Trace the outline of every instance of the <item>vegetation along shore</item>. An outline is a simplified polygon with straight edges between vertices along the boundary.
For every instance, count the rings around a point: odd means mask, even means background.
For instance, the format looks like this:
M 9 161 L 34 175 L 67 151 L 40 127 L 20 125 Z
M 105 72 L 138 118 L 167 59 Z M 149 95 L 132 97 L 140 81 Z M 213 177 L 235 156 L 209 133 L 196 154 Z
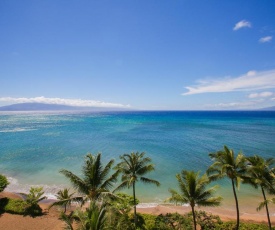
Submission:
M 6 229 L 87 229 L 91 230 L 100 229 L 200 229 L 271 229 L 275 223 L 273 215 L 270 211 L 270 207 L 274 210 L 275 200 L 275 177 L 274 158 L 265 159 L 257 155 L 251 156 L 246 156 L 240 152 L 236 153 L 225 145 L 222 150 L 208 154 L 212 161 L 205 173 L 194 170 L 188 170 L 182 169 L 175 177 L 178 187 L 168 188 L 170 195 L 164 204 L 149 208 L 139 208 L 139 195 L 136 190 L 140 183 L 161 186 L 161 182 L 149 176 L 150 172 L 155 171 L 155 166 L 150 158 L 144 153 L 134 152 L 120 156 L 120 162 L 116 164 L 114 160 L 110 160 L 107 164 L 103 165 L 100 154 L 87 154 L 82 169 L 81 177 L 66 169 L 59 170 L 70 182 L 73 188 L 66 188 L 61 190 L 56 194 L 57 200 L 51 201 L 47 200 L 42 187 L 32 187 L 28 194 L 11 194 L 3 191 L 10 183 L 4 175 L 0 175 L 0 225 Z M 262 200 L 255 209 L 265 213 L 265 217 L 259 215 L 255 216 L 240 214 L 240 204 L 238 194 L 238 190 L 241 184 L 249 184 L 252 189 L 257 189 L 262 196 Z M 216 191 L 220 188 L 214 182 L 225 177 L 229 179 L 232 189 L 232 196 L 235 202 L 235 213 L 222 209 L 223 197 L 216 195 Z M 122 192 L 126 189 L 131 190 L 131 196 Z

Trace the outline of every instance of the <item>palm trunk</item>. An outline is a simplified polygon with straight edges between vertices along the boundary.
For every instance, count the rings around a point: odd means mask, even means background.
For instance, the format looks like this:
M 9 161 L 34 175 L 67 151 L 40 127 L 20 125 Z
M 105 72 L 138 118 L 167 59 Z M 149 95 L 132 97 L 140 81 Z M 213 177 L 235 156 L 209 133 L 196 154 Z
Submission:
M 237 219 L 236 228 L 234 229 L 238 230 L 239 228 L 239 209 L 237 196 L 235 188 L 234 180 L 232 179 L 231 178 L 233 190 L 236 206 L 237 215 Z
M 194 206 L 192 206 L 191 205 L 193 218 L 194 230 L 196 230 L 196 218 L 194 208 Z
M 271 230 L 271 225 L 270 218 L 269 214 L 268 205 L 266 201 L 267 201 L 266 198 L 264 190 L 262 186 L 261 185 L 262 193 L 264 198 L 266 210 L 268 222 L 269 228 Z
M 135 228 L 137 228 L 137 221 L 136 206 L 136 202 L 135 187 L 135 180 L 133 183 L 133 191 L 134 205 L 134 218 Z

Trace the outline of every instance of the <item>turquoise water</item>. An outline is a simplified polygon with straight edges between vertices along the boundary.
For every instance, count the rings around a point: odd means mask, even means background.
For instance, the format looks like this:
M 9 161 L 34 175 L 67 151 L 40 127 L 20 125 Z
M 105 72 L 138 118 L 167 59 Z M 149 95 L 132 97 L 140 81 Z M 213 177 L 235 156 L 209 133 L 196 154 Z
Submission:
M 42 185 L 48 194 L 54 194 L 60 187 L 70 187 L 69 182 L 58 171 L 63 168 L 68 169 L 78 174 L 81 174 L 81 167 L 85 154 L 89 152 L 94 153 L 101 152 L 104 162 L 115 158 L 117 163 L 121 154 L 133 152 L 145 152 L 154 162 L 156 171 L 147 176 L 161 181 L 161 187 L 145 186 L 138 184 L 138 196 L 142 202 L 160 202 L 169 196 L 168 188 L 176 188 L 175 174 L 183 169 L 204 171 L 211 163 L 207 154 L 222 149 L 224 144 L 237 152 L 241 150 L 246 155 L 258 154 L 264 157 L 275 157 L 275 112 L 193 112 L 132 112 L 86 113 L 0 113 L 0 172 L 8 176 L 12 184 L 8 187 L 9 191 L 25 192 L 32 185 Z M 226 197 L 231 197 L 231 188 L 227 180 L 220 182 L 221 188 L 218 193 Z M 256 191 L 248 187 L 242 186 L 240 192 L 240 196 L 248 196 L 254 198 L 258 196 Z

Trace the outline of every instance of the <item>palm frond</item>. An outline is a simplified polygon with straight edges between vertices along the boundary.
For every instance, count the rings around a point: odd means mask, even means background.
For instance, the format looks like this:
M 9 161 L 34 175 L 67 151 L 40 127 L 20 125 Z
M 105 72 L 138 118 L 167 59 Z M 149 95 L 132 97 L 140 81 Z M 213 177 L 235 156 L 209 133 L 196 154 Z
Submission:
M 88 191 L 88 188 L 86 183 L 80 178 L 71 172 L 67 170 L 63 169 L 59 171 L 61 172 L 60 173 L 67 177 L 70 181 L 75 189 L 79 190 L 81 193 L 85 193 L 85 195 Z
M 73 230 L 73 224 L 72 226 L 73 222 L 73 218 L 72 215 L 73 217 L 73 212 L 72 212 L 68 215 L 66 215 L 63 211 L 60 215 L 60 219 L 65 222 L 66 226 L 65 225 L 65 230 Z
M 121 190 L 127 187 L 130 187 L 128 185 L 128 181 L 124 181 L 116 187 L 113 191 L 114 192 Z
M 156 186 L 160 186 L 160 183 L 158 181 L 151 179 L 143 177 L 140 178 L 140 179 L 143 183 L 150 184 L 155 184 Z

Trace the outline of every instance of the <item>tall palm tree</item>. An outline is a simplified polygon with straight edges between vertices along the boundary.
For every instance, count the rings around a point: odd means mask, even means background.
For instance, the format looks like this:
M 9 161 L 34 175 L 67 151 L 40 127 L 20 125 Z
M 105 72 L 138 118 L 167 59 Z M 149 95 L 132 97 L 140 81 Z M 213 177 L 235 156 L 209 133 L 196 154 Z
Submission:
M 82 194 L 86 196 L 83 202 L 87 200 L 96 200 L 102 195 L 112 195 L 112 192 L 110 190 L 117 179 L 118 171 L 110 175 L 110 171 L 114 163 L 114 160 L 109 161 L 104 168 L 101 161 L 101 154 L 93 155 L 89 153 L 85 157 L 85 162 L 82 168 L 83 178 L 79 177 L 73 173 L 67 170 L 63 169 L 60 172 L 68 178 L 74 187 L 76 189 Z
M 275 178 L 273 173 L 275 168 L 271 166 L 275 164 L 275 159 L 273 158 L 265 159 L 259 156 L 255 155 L 254 156 L 248 157 L 246 158 L 248 162 L 247 167 L 247 171 L 248 175 L 245 178 L 244 182 L 250 184 L 256 188 L 260 187 L 261 189 L 264 200 L 265 201 L 261 202 L 257 209 L 258 210 L 262 209 L 265 205 L 269 227 L 269 229 L 271 229 L 271 225 L 268 207 L 268 200 L 266 197 L 265 191 L 266 191 L 271 194 L 275 194 L 274 188 L 275 182 Z
M 234 151 L 226 146 L 224 146 L 224 149 L 215 153 L 210 153 L 209 155 L 212 160 L 214 160 L 214 163 L 208 168 L 207 173 L 208 174 L 210 179 L 213 180 L 222 179 L 220 178 L 228 177 L 231 181 L 234 196 L 235 200 L 237 214 L 237 218 L 236 229 L 239 229 L 239 217 L 240 219 L 238 200 L 235 187 L 239 188 L 240 182 L 241 182 L 241 178 L 245 171 L 245 160 L 244 155 L 240 152 L 238 153 L 236 157 L 235 156 Z
M 121 156 L 120 155 L 121 162 L 117 164 L 115 168 L 118 172 L 122 174 L 121 181 L 123 182 L 115 189 L 118 190 L 126 187 L 130 188 L 132 186 L 133 191 L 134 205 L 134 214 L 135 226 L 137 225 L 136 204 L 136 190 L 135 192 L 137 182 L 140 181 L 147 184 L 154 184 L 158 186 L 161 184 L 157 181 L 143 176 L 150 172 L 155 170 L 154 166 L 155 165 L 151 164 L 151 159 L 148 157 L 144 157 L 145 153 L 145 152 L 140 153 L 136 152 L 137 153 L 132 152 L 131 154 L 125 154 Z
M 213 195 L 216 190 L 218 186 L 215 186 L 210 188 L 206 188 L 210 181 L 206 174 L 200 177 L 199 172 L 190 171 L 182 170 L 181 174 L 177 174 L 176 176 L 180 190 L 181 190 L 179 194 L 176 190 L 170 189 L 169 188 L 169 192 L 173 195 L 167 200 L 174 202 L 187 203 L 191 206 L 192 210 L 194 229 L 196 230 L 196 224 L 195 205 L 202 206 L 219 206 L 222 199 L 221 197 L 214 197 Z

